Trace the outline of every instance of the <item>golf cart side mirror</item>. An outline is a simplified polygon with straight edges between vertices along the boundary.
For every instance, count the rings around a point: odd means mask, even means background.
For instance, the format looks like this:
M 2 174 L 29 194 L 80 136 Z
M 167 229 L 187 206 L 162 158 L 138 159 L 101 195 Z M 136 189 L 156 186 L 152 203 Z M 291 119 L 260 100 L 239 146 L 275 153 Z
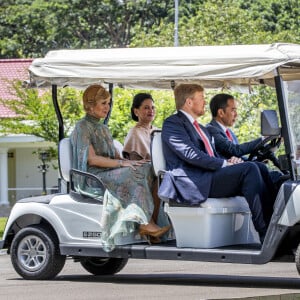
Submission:
M 280 129 L 279 124 L 277 114 L 275 110 L 265 110 L 261 112 L 261 134 L 264 136 L 280 136 L 281 132 L 281 127 Z

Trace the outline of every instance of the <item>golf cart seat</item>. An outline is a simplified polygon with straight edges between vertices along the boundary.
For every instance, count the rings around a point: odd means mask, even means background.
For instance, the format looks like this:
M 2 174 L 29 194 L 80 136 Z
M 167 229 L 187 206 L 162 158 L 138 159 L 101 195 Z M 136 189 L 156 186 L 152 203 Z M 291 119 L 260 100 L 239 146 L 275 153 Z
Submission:
M 58 152 L 59 160 L 59 167 L 61 178 L 68 183 L 70 182 L 70 172 L 72 164 L 72 153 L 70 141 L 70 138 L 65 138 L 61 140 L 59 144 L 59 154 Z
M 59 154 L 58 152 L 59 160 L 59 166 L 61 178 L 62 179 L 67 183 L 71 182 L 70 181 L 70 172 L 72 168 L 72 161 L 73 157 L 72 152 L 70 140 L 70 138 L 63 138 L 59 143 Z M 114 145 L 119 152 L 122 158 L 123 145 L 118 140 L 114 140 Z
M 104 185 L 102 183 L 99 178 L 92 174 L 87 172 L 83 172 L 72 168 L 72 149 L 71 145 L 70 138 L 65 138 L 60 141 L 59 146 L 59 166 L 62 182 L 62 187 L 66 187 L 63 193 L 69 193 L 74 200 L 78 199 L 81 203 L 85 201 L 88 203 L 100 203 L 99 217 L 99 221 L 102 216 L 102 207 L 105 189 Z M 123 236 L 123 234 L 118 234 L 115 240 L 115 244 L 118 245 L 134 244 L 143 242 L 143 239 L 138 235 L 138 231 L 134 231 L 127 235 L 128 236 Z M 89 205 L 86 205 L 84 209 L 89 210 Z
M 102 201 L 104 196 L 105 188 L 102 182 L 94 175 L 90 173 L 77 170 L 72 168 L 72 160 L 73 158 L 71 145 L 70 138 L 63 138 L 59 143 L 58 153 L 59 159 L 59 167 L 61 178 L 61 193 L 69 193 L 73 195 L 73 196 L 80 195 L 80 197 L 87 197 Z
M 115 147 L 118 151 L 121 157 L 122 159 L 123 157 L 123 148 L 124 148 L 122 143 L 119 141 L 115 139 L 113 141 Z
M 257 232 L 254 229 L 248 204 L 244 197 L 236 196 L 238 197 L 220 198 L 209 198 L 198 207 L 188 207 L 185 205 L 181 206 L 176 201 L 176 205 L 172 205 L 172 201 L 168 199 L 161 199 L 164 203 L 164 210 L 170 219 L 175 232 L 177 247 L 185 247 L 210 248 L 238 244 L 259 243 Z M 162 147 L 161 131 L 155 131 L 152 133 L 151 148 L 152 166 L 160 184 L 166 169 L 166 165 Z

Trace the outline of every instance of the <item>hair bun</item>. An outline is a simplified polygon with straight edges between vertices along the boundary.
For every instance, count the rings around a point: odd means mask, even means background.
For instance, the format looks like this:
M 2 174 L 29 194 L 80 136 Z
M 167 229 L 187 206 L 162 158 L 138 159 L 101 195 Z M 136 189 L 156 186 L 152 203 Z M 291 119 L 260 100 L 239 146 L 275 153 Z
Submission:
M 84 102 L 93 103 L 95 100 L 96 96 L 100 90 L 105 90 L 104 87 L 98 84 L 93 84 L 95 85 L 89 85 L 91 86 L 87 87 L 83 94 L 83 100 Z

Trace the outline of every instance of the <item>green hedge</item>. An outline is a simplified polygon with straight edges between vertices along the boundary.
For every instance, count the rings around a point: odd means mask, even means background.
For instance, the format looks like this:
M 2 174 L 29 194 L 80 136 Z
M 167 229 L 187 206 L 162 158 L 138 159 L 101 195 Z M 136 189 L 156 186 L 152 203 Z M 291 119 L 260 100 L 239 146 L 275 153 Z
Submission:
M 2 237 L 4 230 L 5 225 L 7 220 L 7 218 L 3 217 L 1 218 L 0 219 L 0 239 Z

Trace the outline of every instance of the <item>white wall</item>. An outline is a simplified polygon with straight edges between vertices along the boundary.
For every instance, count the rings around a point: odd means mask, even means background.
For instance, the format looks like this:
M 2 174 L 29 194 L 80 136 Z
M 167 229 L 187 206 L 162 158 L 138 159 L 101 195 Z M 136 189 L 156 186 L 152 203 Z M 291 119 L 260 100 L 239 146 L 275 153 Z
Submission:
M 41 195 L 42 193 L 43 182 L 42 179 L 42 174 L 38 168 L 38 166 L 42 164 L 41 160 L 38 159 L 38 155 L 33 153 L 37 148 L 19 148 L 15 150 L 16 168 L 16 186 L 18 189 L 25 188 L 33 188 L 28 190 L 17 191 L 16 196 L 16 201 L 24 197 L 31 196 Z M 51 163 L 47 163 L 49 166 L 48 170 L 46 174 L 46 185 L 47 189 L 58 185 L 58 169 L 54 169 Z M 47 190 L 48 194 L 50 193 L 50 190 Z

